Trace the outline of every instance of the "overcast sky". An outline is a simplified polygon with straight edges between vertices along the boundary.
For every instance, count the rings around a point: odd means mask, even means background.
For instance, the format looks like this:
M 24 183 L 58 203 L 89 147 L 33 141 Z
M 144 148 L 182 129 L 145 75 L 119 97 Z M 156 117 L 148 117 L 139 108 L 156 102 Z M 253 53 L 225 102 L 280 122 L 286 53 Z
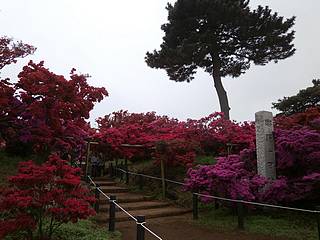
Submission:
M 200 118 L 220 109 L 217 96 L 211 76 L 200 71 L 191 83 L 177 83 L 169 80 L 164 70 L 151 69 L 144 62 L 145 53 L 154 49 L 158 49 L 162 41 L 163 33 L 160 27 L 167 19 L 166 0 L 114 0 L 0 0 L 0 13 L 1 35 L 6 35 L 33 45 L 37 47 L 36 53 L 28 58 L 20 60 L 16 65 L 7 67 L 2 72 L 2 77 L 9 76 L 13 79 L 30 58 L 35 61 L 45 60 L 45 66 L 57 74 L 68 76 L 70 71 L 74 66 L 80 73 L 89 73 L 92 77 L 88 82 L 95 86 L 105 86 L 110 96 L 96 106 L 91 115 L 91 120 L 120 109 L 126 109 L 132 112 L 140 112 L 155 111 L 159 114 L 178 118 L 182 120 L 189 118 Z M 281 61 L 277 64 L 271 63 L 265 66 L 253 67 L 245 74 L 238 78 L 224 78 L 223 82 L 228 94 L 231 110 L 231 118 L 238 121 L 253 120 L 255 111 L 266 110 L 271 110 L 271 103 L 284 96 L 289 96 L 296 93 L 300 89 L 311 85 L 311 79 L 320 78 L 320 26 L 320 0 L 251 0 L 252 7 L 259 5 L 269 5 L 273 10 L 286 17 L 296 16 L 296 38 L 294 42 L 297 49 L 296 54 L 291 58 Z

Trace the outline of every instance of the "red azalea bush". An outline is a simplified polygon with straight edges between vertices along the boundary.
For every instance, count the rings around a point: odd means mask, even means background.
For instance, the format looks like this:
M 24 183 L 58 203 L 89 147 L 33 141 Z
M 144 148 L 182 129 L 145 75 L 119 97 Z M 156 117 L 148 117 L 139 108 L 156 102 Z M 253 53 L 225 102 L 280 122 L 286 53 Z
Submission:
M 157 116 L 154 112 L 143 114 L 128 113 L 127 111 L 119 111 L 98 119 L 99 131 L 94 137 L 100 142 L 100 147 L 102 151 L 108 151 L 107 155 L 114 157 L 126 157 L 134 160 L 142 158 L 147 159 L 153 156 L 158 162 L 161 157 L 167 160 L 168 165 L 181 165 L 186 166 L 194 162 L 196 154 L 201 153 L 223 155 L 227 152 L 229 143 L 233 144 L 233 148 L 228 152 L 238 153 L 243 149 L 254 145 L 255 132 L 253 123 L 246 123 L 240 124 L 233 121 L 225 120 L 222 113 L 215 113 L 205 118 L 198 120 L 179 121 L 165 116 Z M 159 154 L 159 151 L 153 151 L 159 143 L 165 143 L 166 149 Z M 143 148 L 130 148 L 122 147 L 122 144 L 143 145 Z
M 129 113 L 126 111 L 119 111 L 98 120 L 99 128 L 99 132 L 94 137 L 100 141 L 100 149 L 105 152 L 108 151 L 107 156 L 116 158 L 123 157 L 136 161 L 140 159 L 149 159 L 154 156 L 157 161 L 161 158 L 165 158 L 168 165 L 185 165 L 194 161 L 196 151 L 199 149 L 196 143 L 186 135 L 187 127 L 184 122 L 180 122 L 176 119 L 171 119 L 166 116 L 158 116 L 153 112 L 142 114 Z M 154 151 L 160 143 L 165 143 L 166 147 L 164 151 Z M 139 148 L 123 147 L 122 144 L 140 145 L 144 146 Z
M 201 148 L 208 154 L 223 156 L 228 154 L 238 154 L 242 150 L 246 148 L 250 148 L 254 147 L 255 143 L 255 127 L 253 122 L 236 123 L 236 121 L 226 120 L 222 113 L 217 112 L 212 114 L 207 117 L 202 118 L 198 120 L 187 120 L 187 128 L 190 133 L 192 138 L 197 140 L 201 144 Z
M 0 132 L 6 142 L 7 148 L 17 152 L 17 146 L 25 144 L 30 145 L 35 152 L 68 151 L 79 147 L 84 144 L 84 140 L 88 135 L 91 130 L 89 125 L 86 121 L 89 117 L 89 113 L 93 108 L 95 102 L 99 102 L 109 93 L 103 88 L 98 88 L 90 86 L 87 82 L 88 75 L 76 74 L 75 69 L 71 71 L 69 80 L 62 76 L 57 75 L 45 68 L 43 62 L 36 64 L 30 61 L 28 65 L 24 67 L 22 72 L 18 75 L 19 80 L 13 87 L 3 80 L 0 84 L 0 93 L 3 93 L 0 99 L 1 104 L 0 111 Z M 3 127 L 3 122 L 7 124 Z M 5 127 L 6 131 L 1 130 Z
M 274 118 L 274 120 L 276 128 L 281 129 L 295 129 L 300 128 L 304 126 L 308 126 L 312 128 L 316 128 L 320 130 L 319 126 L 320 126 L 319 122 L 320 120 L 320 107 L 311 107 L 313 108 L 308 108 L 305 112 L 297 113 L 290 115 L 291 116 L 280 115 Z
M 15 93 L 15 89 L 13 85 L 8 80 L 0 80 L 0 142 L 6 143 L 5 139 L 10 139 L 17 138 L 17 130 L 21 125 L 21 121 L 17 118 L 19 113 L 21 110 L 21 102 L 16 98 Z
M 45 163 L 41 165 L 36 165 L 31 161 L 20 163 L 18 174 L 7 179 L 11 185 L 8 189 L 3 189 L 0 199 L 0 211 L 1 215 L 0 224 L 0 238 L 12 233 L 20 232 L 26 239 L 32 239 L 35 235 L 40 239 L 50 239 L 57 227 L 64 223 L 70 222 L 76 222 L 80 219 L 85 219 L 95 214 L 94 210 L 90 206 L 95 200 L 87 188 L 82 187 L 80 183 L 80 169 L 72 167 L 65 161 L 60 159 L 57 155 L 51 155 Z

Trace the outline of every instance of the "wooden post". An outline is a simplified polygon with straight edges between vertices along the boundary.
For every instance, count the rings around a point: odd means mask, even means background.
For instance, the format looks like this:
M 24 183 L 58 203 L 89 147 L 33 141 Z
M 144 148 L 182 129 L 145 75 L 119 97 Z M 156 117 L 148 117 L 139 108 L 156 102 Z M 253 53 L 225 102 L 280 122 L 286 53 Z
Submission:
M 118 177 L 118 159 L 115 160 L 114 174 L 117 179 Z
M 193 194 L 193 220 L 197 220 L 198 218 L 198 214 L 199 216 L 198 211 L 198 195 L 194 193 Z
M 143 188 L 143 176 L 142 175 L 138 175 L 139 189 L 142 190 Z
M 238 223 L 238 228 L 242 230 L 244 230 L 244 208 L 243 203 L 239 202 L 237 203 L 237 207 Z
M 88 173 L 89 162 L 90 152 L 90 141 L 87 142 L 87 147 L 86 154 L 87 152 L 86 157 L 86 163 L 85 174 L 87 177 Z
M 128 161 L 126 157 L 125 162 L 125 169 L 126 173 L 125 174 L 126 178 L 125 181 L 126 179 L 126 184 L 129 184 L 129 180 L 128 165 Z
M 135 239 L 140 240 L 144 240 L 145 238 L 145 230 L 142 226 L 141 223 L 142 225 L 145 221 L 145 216 L 136 216 L 137 222 L 137 238 Z
M 117 200 L 116 199 L 116 196 L 112 195 L 110 196 L 109 205 L 110 203 L 109 210 L 109 231 L 113 232 L 114 230 L 115 232 L 115 214 L 116 210 L 115 205 L 113 201 Z
M 320 240 L 320 213 L 316 213 L 317 222 L 318 236 L 318 240 Z M 320 211 L 320 206 L 318 206 L 317 205 L 316 210 Z
M 124 180 L 123 179 L 123 171 L 121 171 L 119 172 L 120 176 L 120 181 Z M 121 170 L 124 170 L 124 167 L 122 166 L 124 166 L 122 161 L 120 166 Z
M 96 185 L 95 192 L 95 200 L 96 198 L 95 206 L 95 210 L 97 214 L 99 211 L 99 207 L 100 195 L 100 191 L 97 189 L 100 187 L 97 183 Z
M 162 187 L 162 195 L 164 200 L 166 197 L 166 188 L 165 177 L 164 164 L 164 160 L 162 156 L 161 159 L 161 171 Z

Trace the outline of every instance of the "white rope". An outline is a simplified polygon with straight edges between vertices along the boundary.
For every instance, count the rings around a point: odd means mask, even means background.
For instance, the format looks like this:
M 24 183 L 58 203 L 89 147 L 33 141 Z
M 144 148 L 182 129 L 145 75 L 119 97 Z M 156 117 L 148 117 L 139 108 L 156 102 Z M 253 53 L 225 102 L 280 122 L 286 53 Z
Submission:
M 143 225 L 147 222 L 138 223 L 138 219 L 137 219 L 126 210 L 117 203 L 116 200 L 110 200 L 110 197 L 106 194 L 98 187 L 96 187 L 96 185 L 94 181 L 92 180 L 90 176 L 88 176 L 88 177 L 92 183 L 101 194 L 107 198 L 111 202 L 119 208 L 126 214 L 133 219 L 136 223 L 136 224 L 140 225 L 146 230 L 154 236 L 160 240 L 163 240 L 158 235 L 153 232 L 148 228 L 145 226 Z M 121 168 L 120 170 L 122 170 Z
M 155 237 L 160 240 L 164 240 L 156 234 L 154 232 L 144 225 L 146 223 L 144 222 L 139 224 L 142 225 L 141 226 L 151 234 Z M 136 223 L 138 224 L 140 223 Z
M 123 208 L 117 203 L 116 204 L 116 200 L 111 200 L 114 204 L 124 212 L 135 221 L 137 222 L 137 219 L 127 211 Z
M 148 175 L 136 173 L 132 172 L 126 171 L 120 168 L 116 168 L 119 170 L 125 173 L 128 173 L 132 175 L 141 176 L 149 178 L 158 180 L 162 180 L 162 178 L 158 177 L 156 177 Z M 174 180 L 165 179 L 165 181 L 173 183 L 180 185 L 185 185 L 181 182 L 173 181 Z
M 94 186 L 95 188 L 96 186 L 96 184 L 89 175 L 87 176 L 91 182 Z
M 100 188 L 97 188 L 98 191 L 109 200 L 110 200 L 110 197 L 103 192 Z
M 184 183 L 175 181 L 173 180 L 165 179 L 165 181 L 173 183 L 180 185 L 184 185 Z
M 241 203 L 254 205 L 259 206 L 274 208 L 289 210 L 304 212 L 311 213 L 320 213 L 320 211 L 315 210 L 301 209 L 288 207 L 275 205 L 260 203 L 247 201 L 241 200 L 231 199 L 219 197 L 208 195 L 196 193 L 193 194 L 203 197 L 206 197 L 215 199 L 225 201 Z
M 316 213 L 320 214 L 320 211 L 315 210 L 301 209 L 288 207 L 275 205 L 259 203 L 246 201 L 242 201 L 242 203 L 245 203 L 255 205 L 269 207 L 273 208 L 277 208 L 281 209 L 297 211 L 311 213 Z

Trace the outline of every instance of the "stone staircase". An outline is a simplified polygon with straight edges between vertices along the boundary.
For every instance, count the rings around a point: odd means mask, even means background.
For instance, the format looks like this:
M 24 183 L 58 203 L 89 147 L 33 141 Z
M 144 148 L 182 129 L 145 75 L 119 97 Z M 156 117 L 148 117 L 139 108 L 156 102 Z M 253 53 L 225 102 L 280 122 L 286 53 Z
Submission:
M 112 180 L 108 179 L 105 177 L 98 177 L 100 178 L 95 178 L 95 182 L 100 185 L 100 189 L 109 196 L 111 195 L 115 195 L 117 199 L 117 203 L 123 208 L 127 211 L 134 216 L 143 215 L 148 219 L 164 217 L 181 215 L 192 211 L 188 209 L 178 207 L 166 201 L 155 200 L 148 196 L 144 196 L 143 194 L 133 193 L 129 192 L 128 188 L 124 187 Z M 109 211 L 109 201 L 100 193 L 99 205 L 100 203 L 100 210 L 95 218 L 98 223 L 104 223 L 108 222 L 109 216 L 108 209 Z M 130 221 L 132 219 L 122 211 L 116 207 L 116 222 Z

